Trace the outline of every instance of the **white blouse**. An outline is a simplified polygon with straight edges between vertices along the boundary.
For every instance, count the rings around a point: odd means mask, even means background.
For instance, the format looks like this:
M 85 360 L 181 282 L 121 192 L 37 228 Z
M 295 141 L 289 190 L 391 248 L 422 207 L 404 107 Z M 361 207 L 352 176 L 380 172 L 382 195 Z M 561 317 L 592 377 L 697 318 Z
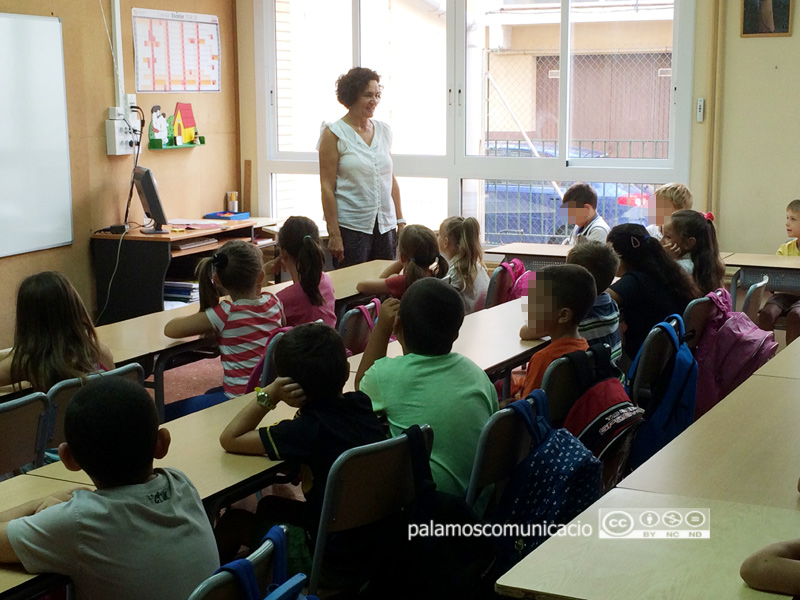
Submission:
M 397 227 L 395 208 L 391 197 L 393 165 L 390 153 L 392 134 L 388 124 L 373 119 L 374 133 L 372 144 L 368 145 L 352 127 L 341 119 L 332 123 L 322 123 L 321 135 L 327 127 L 338 138 L 337 145 L 339 156 L 335 194 L 339 225 L 348 229 L 369 234 L 373 233 L 377 217 L 379 233 L 383 234 Z

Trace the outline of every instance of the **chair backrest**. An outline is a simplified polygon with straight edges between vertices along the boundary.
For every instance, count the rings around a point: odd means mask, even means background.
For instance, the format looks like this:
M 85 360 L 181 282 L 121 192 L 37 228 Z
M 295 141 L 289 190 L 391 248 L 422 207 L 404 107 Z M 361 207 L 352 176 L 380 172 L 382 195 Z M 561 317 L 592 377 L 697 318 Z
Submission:
M 492 500 L 487 507 L 488 512 L 502 495 L 503 488 L 501 484 L 510 477 L 515 467 L 529 454 L 532 440 L 524 422 L 509 407 L 494 413 L 482 430 L 478 443 L 475 460 L 466 494 L 466 501 L 469 506 L 474 507 L 483 489 L 490 485 L 495 484 Z
M 329 473 L 319 525 L 308 592 L 315 595 L 319 585 L 328 536 L 332 533 L 376 523 L 393 515 L 416 498 L 416 493 L 408 439 L 405 435 L 351 449 L 341 454 L 334 463 Z M 433 443 L 433 431 L 429 425 L 421 425 L 429 453 Z
M 584 392 L 578 379 L 571 362 L 565 357 L 561 357 L 550 364 L 544 374 L 541 389 L 545 390 L 549 403 L 551 421 L 554 427 L 561 427 L 567 415 L 572 407 Z M 594 370 L 594 355 L 589 349 L 586 354 Z
M 56 447 L 64 441 L 64 417 L 67 406 L 73 395 L 88 381 L 99 377 L 120 376 L 143 385 L 144 377 L 144 370 L 138 363 L 132 363 L 106 372 L 95 373 L 84 378 L 74 378 L 57 383 L 46 393 L 50 403 L 50 409 L 49 430 L 46 442 L 48 448 Z
M 277 372 L 275 364 L 275 349 L 279 340 L 281 339 L 285 332 L 286 331 L 281 331 L 272 336 L 265 349 L 264 358 L 260 382 L 260 387 L 264 388 L 277 377 Z
M 715 309 L 714 305 L 710 298 L 704 296 L 691 301 L 687 306 L 684 312 L 683 317 L 686 334 L 686 343 L 689 348 L 693 349 L 697 346 L 705 331 L 709 317 Z
M 243 596 L 240 583 L 231 573 L 222 571 L 213 575 L 199 585 L 190 596 L 188 600 L 241 600 Z M 267 589 L 273 579 L 272 574 L 272 569 L 275 546 L 271 540 L 266 540 L 246 559 L 252 563 L 263 599 L 267 594 Z
M 349 310 L 343 315 L 338 324 L 337 329 L 344 342 L 345 348 L 353 354 L 359 354 L 365 351 L 375 320 L 377 319 L 380 303 L 375 300 L 365 305 L 356 307 Z
M 761 307 L 762 301 L 766 286 L 769 282 L 769 276 L 765 275 L 761 281 L 750 286 L 746 294 L 741 312 L 745 313 L 754 323 L 758 324 L 758 313 Z
M 655 387 L 660 383 L 665 369 L 676 353 L 675 348 L 667 333 L 658 327 L 654 327 L 647 336 L 641 348 L 639 362 L 630 384 L 631 398 L 634 404 L 644 409 L 646 418 L 654 407 L 650 407 L 650 400 L 653 396 Z M 680 340 L 680 326 L 675 318 L 668 321 L 673 327 Z
M 511 289 L 515 282 L 513 277 L 509 270 L 499 265 L 494 271 L 491 277 L 487 291 L 485 308 L 490 308 L 498 305 L 504 302 L 507 298 Z
M 36 467 L 41 466 L 43 462 L 46 438 L 48 431 L 48 419 L 50 412 L 50 401 L 44 393 L 37 392 L 18 399 L 0 403 L 0 474 L 9 473 L 31 463 Z

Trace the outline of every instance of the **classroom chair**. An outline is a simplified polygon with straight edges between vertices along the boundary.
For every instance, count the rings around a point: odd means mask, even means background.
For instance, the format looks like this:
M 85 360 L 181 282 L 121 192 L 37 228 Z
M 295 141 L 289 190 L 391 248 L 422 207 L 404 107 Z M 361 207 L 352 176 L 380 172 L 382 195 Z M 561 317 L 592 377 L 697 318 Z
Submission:
M 243 596 L 239 581 L 231 573 L 222 571 L 211 576 L 203 582 L 193 591 L 188 600 L 240 600 Z M 246 558 L 253 566 L 262 598 L 267 595 L 267 588 L 273 580 L 273 565 L 275 546 L 271 540 L 266 540 Z
M 638 366 L 629 386 L 632 402 L 643 409 L 645 418 L 649 418 L 656 406 L 650 406 L 656 387 L 664 384 L 662 377 L 667 366 L 676 354 L 675 348 L 668 336 L 661 328 L 653 328 L 647 336 L 641 348 Z M 669 323 L 675 330 L 676 335 L 680 340 L 680 326 L 677 319 L 669 319 Z
M 696 348 L 704 333 L 709 317 L 714 309 L 714 305 L 710 298 L 704 296 L 693 300 L 688 304 L 684 312 L 683 317 L 685 328 L 685 339 L 687 346 L 691 349 Z
M 10 473 L 32 463 L 35 468 L 43 464 L 46 439 L 48 432 L 48 418 L 50 411 L 50 402 L 47 396 L 41 392 L 37 392 L 18 399 L 0 403 L 0 438 L 2 445 L 0 452 L 0 474 Z
M 769 276 L 765 275 L 761 281 L 750 286 L 745 296 L 741 312 L 746 313 L 753 323 L 758 324 L 758 314 L 761 307 L 764 294 L 766 287 L 769 282 Z M 782 323 L 785 328 L 785 318 Z
M 50 414 L 48 426 L 48 434 L 46 440 L 46 447 L 53 448 L 64 442 L 64 419 L 66 408 L 73 395 L 88 381 L 98 377 L 117 376 L 124 377 L 142 385 L 144 378 L 144 371 L 138 363 L 131 363 L 124 366 L 105 372 L 90 375 L 85 378 L 74 378 L 57 383 L 46 393 L 50 403 Z
M 554 427 L 561 427 L 571 408 L 584 392 L 569 359 L 561 357 L 550 364 L 544 374 L 541 387 L 545 392 L 548 398 L 551 420 Z M 590 362 L 591 368 L 594 373 L 594 356 L 591 350 L 587 350 L 586 354 Z
M 380 309 L 380 302 L 377 298 L 365 305 L 359 305 L 347 311 L 338 322 L 337 329 L 344 342 L 345 348 L 353 354 L 358 354 L 363 353 L 367 345 L 371 332 L 378 317 L 378 313 Z
M 256 387 L 264 388 L 277 377 L 277 372 L 274 355 L 277 344 L 283 334 L 292 327 L 284 327 L 273 333 L 265 347 L 264 354 L 253 370 L 245 388 L 245 393 L 249 393 L 254 391 Z
M 507 297 L 515 282 L 512 275 L 509 270 L 499 265 L 494 271 L 491 276 L 487 292 L 486 299 L 485 308 L 490 308 L 503 303 Z
M 515 468 L 530 452 L 532 439 L 522 419 L 518 418 L 512 409 L 506 408 L 493 414 L 482 430 L 470 479 L 466 493 L 466 503 L 473 508 L 484 489 L 494 483 L 494 491 L 483 516 L 488 515 L 502 495 L 506 482 Z
M 351 449 L 340 455 L 334 463 L 329 473 L 317 535 L 308 592 L 315 595 L 319 589 L 328 538 L 331 534 L 376 523 L 394 515 L 415 499 L 416 493 L 407 435 L 401 435 L 390 439 Z M 429 425 L 421 425 L 429 453 L 433 443 L 433 431 Z

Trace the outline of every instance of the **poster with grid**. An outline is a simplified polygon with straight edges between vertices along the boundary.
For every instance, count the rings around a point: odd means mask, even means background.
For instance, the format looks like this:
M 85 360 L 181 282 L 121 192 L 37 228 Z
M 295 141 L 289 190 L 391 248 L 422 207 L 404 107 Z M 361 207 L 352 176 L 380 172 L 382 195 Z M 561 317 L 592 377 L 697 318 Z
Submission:
M 197 92 L 220 91 L 220 49 L 218 16 L 132 8 L 134 40 L 136 92 Z

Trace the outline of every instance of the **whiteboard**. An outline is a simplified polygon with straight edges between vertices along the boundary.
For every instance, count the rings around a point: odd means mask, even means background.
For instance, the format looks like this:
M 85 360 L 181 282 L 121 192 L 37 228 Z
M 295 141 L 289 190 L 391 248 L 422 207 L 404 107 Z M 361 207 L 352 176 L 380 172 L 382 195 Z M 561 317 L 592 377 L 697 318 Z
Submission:
M 72 209 L 65 78 L 61 20 L 57 18 L 6 14 L 0 14 L 0 257 L 72 244 Z

